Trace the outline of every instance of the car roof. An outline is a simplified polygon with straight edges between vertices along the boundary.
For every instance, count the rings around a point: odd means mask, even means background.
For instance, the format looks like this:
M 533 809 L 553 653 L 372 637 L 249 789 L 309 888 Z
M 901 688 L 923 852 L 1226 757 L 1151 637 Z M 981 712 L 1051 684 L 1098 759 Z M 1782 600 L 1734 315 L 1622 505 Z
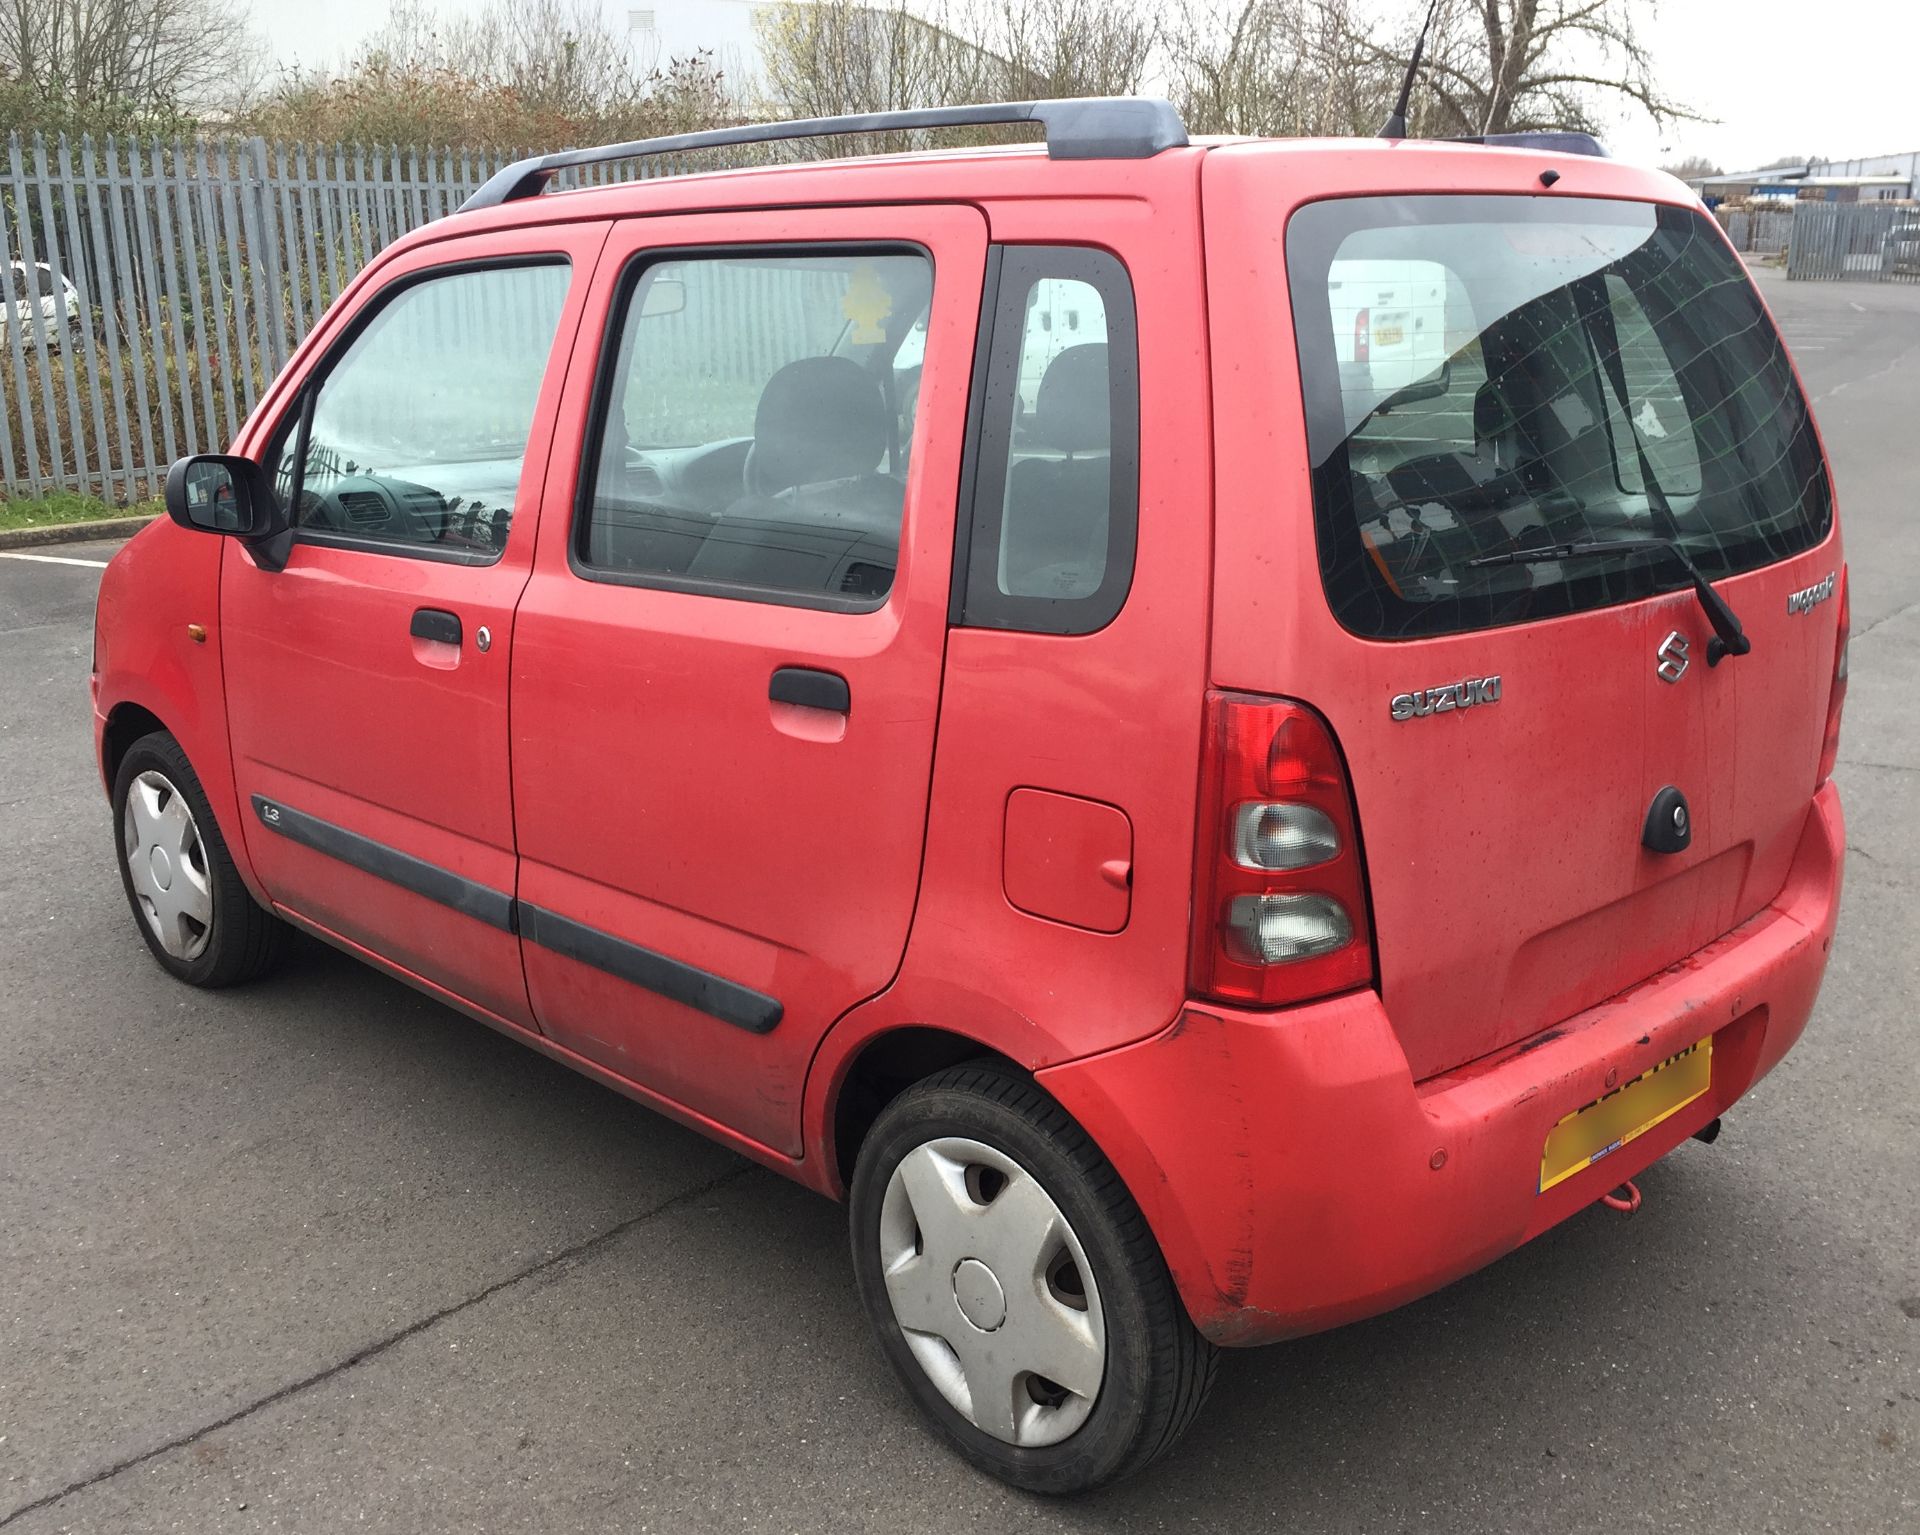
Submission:
M 1560 195 L 1600 195 L 1699 206 L 1686 186 L 1661 172 L 1560 149 L 1421 140 L 1207 137 L 1139 159 L 1051 159 L 1043 143 L 1005 143 L 681 171 L 539 193 L 448 215 L 401 238 L 391 249 L 458 234 L 498 231 L 552 222 L 615 219 L 645 215 L 810 206 L 1109 197 L 1151 200 L 1196 182 L 1203 160 L 1214 157 L 1263 162 L 1279 184 L 1325 196 L 1374 192 L 1540 192 L 1539 173 L 1555 170 Z

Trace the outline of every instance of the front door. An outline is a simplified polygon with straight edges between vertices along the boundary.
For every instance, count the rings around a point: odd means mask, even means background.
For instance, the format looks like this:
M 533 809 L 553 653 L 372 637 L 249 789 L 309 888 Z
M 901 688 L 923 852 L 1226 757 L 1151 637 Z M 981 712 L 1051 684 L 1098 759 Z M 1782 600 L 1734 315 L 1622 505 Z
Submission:
M 524 234 L 430 243 L 397 258 L 346 312 L 332 316 L 318 363 L 263 436 L 261 455 L 294 505 L 296 538 L 284 570 L 264 570 L 238 542 L 229 540 L 222 586 L 223 654 L 234 761 L 249 859 L 275 905 L 501 1018 L 531 1027 L 512 916 L 515 856 L 508 767 L 507 692 L 514 610 L 532 563 L 540 485 L 565 363 L 606 224 L 543 229 L 531 254 Z
M 838 1015 L 888 984 L 904 949 L 918 882 L 944 645 L 963 425 L 986 250 L 982 215 L 964 206 L 717 213 L 616 224 L 589 305 L 603 320 L 596 358 L 584 337 L 561 410 L 559 462 L 579 459 L 579 476 L 557 470 L 547 484 L 538 560 L 520 609 L 513 663 L 514 800 L 521 853 L 520 918 L 529 991 L 541 1025 L 556 1041 L 638 1083 L 669 1103 L 789 1155 L 799 1153 L 799 1091 L 815 1044 Z

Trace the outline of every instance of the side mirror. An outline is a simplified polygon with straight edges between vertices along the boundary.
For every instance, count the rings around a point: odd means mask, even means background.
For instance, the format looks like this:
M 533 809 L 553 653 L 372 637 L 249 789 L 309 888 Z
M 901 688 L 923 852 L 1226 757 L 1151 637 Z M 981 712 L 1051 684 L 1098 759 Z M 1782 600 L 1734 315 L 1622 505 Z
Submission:
M 275 570 L 283 568 L 291 540 L 288 522 L 280 508 L 267 472 L 254 461 L 233 455 L 193 455 L 179 459 L 169 469 L 163 494 L 168 515 L 178 525 L 196 531 L 236 536 L 246 543 L 262 567 Z
M 1448 393 L 1451 387 L 1451 366 L 1450 360 L 1442 362 L 1435 372 L 1402 388 L 1391 397 L 1389 404 L 1403 404 L 1437 398 Z

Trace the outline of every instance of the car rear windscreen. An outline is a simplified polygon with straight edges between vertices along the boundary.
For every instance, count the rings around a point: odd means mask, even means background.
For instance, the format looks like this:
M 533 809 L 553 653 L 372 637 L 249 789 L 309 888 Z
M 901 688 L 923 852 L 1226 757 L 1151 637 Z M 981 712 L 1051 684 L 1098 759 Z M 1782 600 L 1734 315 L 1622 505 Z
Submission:
M 1287 258 L 1311 461 L 1319 558 L 1329 603 L 1345 628 L 1368 637 L 1399 638 L 1513 624 L 1645 597 L 1686 582 L 1681 563 L 1658 548 L 1501 563 L 1485 557 L 1572 542 L 1674 539 L 1709 580 L 1780 560 L 1817 544 L 1831 525 L 1831 499 L 1813 425 L 1782 345 L 1738 259 L 1703 214 L 1652 204 L 1552 197 L 1447 195 L 1351 198 L 1307 205 L 1290 219 Z

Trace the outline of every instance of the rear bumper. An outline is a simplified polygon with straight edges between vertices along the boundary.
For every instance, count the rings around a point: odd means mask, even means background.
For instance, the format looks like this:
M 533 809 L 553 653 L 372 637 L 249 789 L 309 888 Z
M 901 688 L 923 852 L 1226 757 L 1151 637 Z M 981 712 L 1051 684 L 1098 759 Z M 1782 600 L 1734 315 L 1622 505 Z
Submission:
M 1281 1013 L 1252 1013 L 1195 1004 L 1153 1039 L 1040 1072 L 1040 1079 L 1102 1146 L 1142 1205 L 1196 1325 L 1218 1344 L 1255 1344 L 1308 1333 L 1388 1310 L 1480 1268 L 1592 1202 L 1724 1112 L 1788 1051 L 1804 1029 L 1823 975 L 1839 905 L 1845 825 L 1832 784 L 1815 795 L 1787 885 L 1765 911 L 1671 969 L 1515 1047 L 1416 1084 L 1377 993 L 1357 993 Z M 1709 1034 L 1715 1039 L 1707 1094 L 1585 1170 L 1539 1193 L 1541 1154 L 1549 1131 L 1564 1117 Z

